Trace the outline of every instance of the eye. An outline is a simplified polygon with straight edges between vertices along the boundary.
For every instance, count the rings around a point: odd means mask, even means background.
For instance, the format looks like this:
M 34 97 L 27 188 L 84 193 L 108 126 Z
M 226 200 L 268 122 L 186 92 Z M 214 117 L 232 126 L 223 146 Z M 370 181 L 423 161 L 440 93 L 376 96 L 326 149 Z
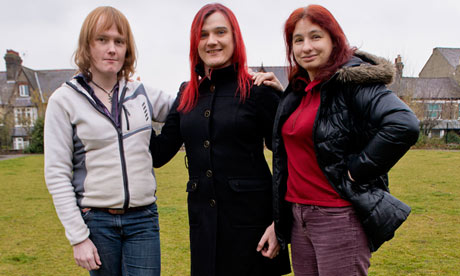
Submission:
M 322 32 L 314 31 L 316 32 L 312 32 L 310 35 L 310 39 L 313 40 L 318 40 L 323 38 L 324 36 Z
M 97 36 L 96 41 L 101 42 L 105 42 L 106 41 L 105 37 L 98 37 Z
M 295 40 L 292 42 L 296 43 L 300 43 L 304 41 L 305 40 L 301 37 L 297 37 L 293 39 Z
M 203 39 L 208 37 L 210 35 L 208 34 L 209 33 L 203 32 L 200 34 L 200 38 Z
M 116 38 L 115 43 L 119 45 L 124 45 L 125 43 L 126 42 L 122 39 L 117 39 Z

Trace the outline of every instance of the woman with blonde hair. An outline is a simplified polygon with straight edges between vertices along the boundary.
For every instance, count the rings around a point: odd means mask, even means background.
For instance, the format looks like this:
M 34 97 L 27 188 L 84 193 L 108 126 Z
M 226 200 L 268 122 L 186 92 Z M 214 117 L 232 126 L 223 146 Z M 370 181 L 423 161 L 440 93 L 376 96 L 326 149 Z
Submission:
M 128 21 L 121 12 L 111 7 L 99 7 L 92 11 L 85 20 L 81 29 L 78 47 L 75 54 L 75 61 L 79 69 L 79 73 L 55 91 L 49 99 L 45 122 L 45 180 L 53 199 L 58 216 L 64 226 L 66 235 L 72 246 L 76 264 L 90 271 L 90 275 L 160 275 L 160 249 L 158 215 L 155 196 L 156 182 L 151 166 L 152 160 L 149 150 L 149 142 L 152 130 L 151 121 L 164 121 L 174 98 L 160 91 L 145 87 L 142 83 L 130 80 L 136 60 L 134 40 Z

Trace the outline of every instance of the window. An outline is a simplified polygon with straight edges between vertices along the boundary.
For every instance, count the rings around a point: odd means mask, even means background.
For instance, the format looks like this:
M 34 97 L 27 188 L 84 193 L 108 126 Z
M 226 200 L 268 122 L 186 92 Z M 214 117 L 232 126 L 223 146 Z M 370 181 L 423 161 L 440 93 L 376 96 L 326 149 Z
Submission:
M 36 108 L 15 108 L 14 111 L 15 127 L 22 127 L 24 126 L 33 127 L 35 122 L 36 121 L 38 116 Z
M 28 85 L 19 85 L 19 92 L 21 93 L 19 93 L 21 97 L 26 97 L 30 96 L 29 89 Z
M 15 150 L 19 150 L 24 149 L 24 141 L 22 137 L 16 137 L 15 139 L 14 137 L 13 144 L 13 149 Z
M 32 108 L 26 108 L 24 113 L 24 117 L 25 121 L 28 125 L 33 126 L 34 121 L 35 121 L 34 119 L 33 112 Z
M 438 103 L 428 103 L 427 106 L 426 113 L 427 111 L 426 117 L 432 119 L 438 119 L 441 117 L 442 109 L 442 104 Z
M 21 127 L 24 121 L 23 116 L 23 109 L 21 108 L 16 108 L 14 109 L 15 127 Z
M 15 137 L 13 140 L 13 149 L 16 150 L 21 150 L 25 149 L 29 146 L 29 142 L 28 140 L 24 140 L 24 138 L 20 137 Z

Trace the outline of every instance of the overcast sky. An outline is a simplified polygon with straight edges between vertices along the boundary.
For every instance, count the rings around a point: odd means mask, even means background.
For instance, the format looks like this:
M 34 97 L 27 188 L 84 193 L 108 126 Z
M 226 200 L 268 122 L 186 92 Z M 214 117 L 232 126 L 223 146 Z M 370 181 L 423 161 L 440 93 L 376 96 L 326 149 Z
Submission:
M 12 1 L 0 0 L 0 52 L 1 58 L 0 71 L 6 71 L 3 57 L 8 49 L 12 49 L 20 53 L 24 66 L 34 69 L 65 69 L 76 68 L 71 58 L 76 46 L 81 25 L 87 14 L 97 6 L 110 5 L 115 7 L 125 14 L 130 22 L 137 46 L 138 55 L 137 72 L 142 81 L 171 93 L 176 93 L 181 81 L 189 79 L 189 62 L 188 58 L 190 25 L 195 14 L 203 5 L 213 1 L 189 0 L 80 0 L 74 1 L 54 0 L 18 0 Z M 447 47 L 460 48 L 460 0 L 323 0 L 314 2 L 294 0 L 225 0 L 220 2 L 229 7 L 235 14 L 241 27 L 247 51 L 249 65 L 281 66 L 286 64 L 282 30 L 284 22 L 294 9 L 311 4 L 321 4 L 331 11 L 341 25 L 351 45 L 393 61 L 397 54 L 401 55 L 405 65 L 404 74 L 408 76 L 417 76 L 435 47 Z

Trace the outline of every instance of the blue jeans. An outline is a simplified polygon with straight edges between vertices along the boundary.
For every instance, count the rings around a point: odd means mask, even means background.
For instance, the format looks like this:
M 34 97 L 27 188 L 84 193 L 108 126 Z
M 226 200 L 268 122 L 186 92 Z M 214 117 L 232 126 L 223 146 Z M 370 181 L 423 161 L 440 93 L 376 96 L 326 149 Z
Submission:
M 118 276 L 125 275 L 160 276 L 160 250 L 159 227 L 157 207 L 155 203 L 148 206 L 143 210 L 130 212 L 120 215 L 115 215 L 102 211 L 92 209 L 82 214 L 83 217 L 90 230 L 90 240 L 95 244 L 102 263 L 100 269 L 96 270 L 90 271 L 90 276 Z

